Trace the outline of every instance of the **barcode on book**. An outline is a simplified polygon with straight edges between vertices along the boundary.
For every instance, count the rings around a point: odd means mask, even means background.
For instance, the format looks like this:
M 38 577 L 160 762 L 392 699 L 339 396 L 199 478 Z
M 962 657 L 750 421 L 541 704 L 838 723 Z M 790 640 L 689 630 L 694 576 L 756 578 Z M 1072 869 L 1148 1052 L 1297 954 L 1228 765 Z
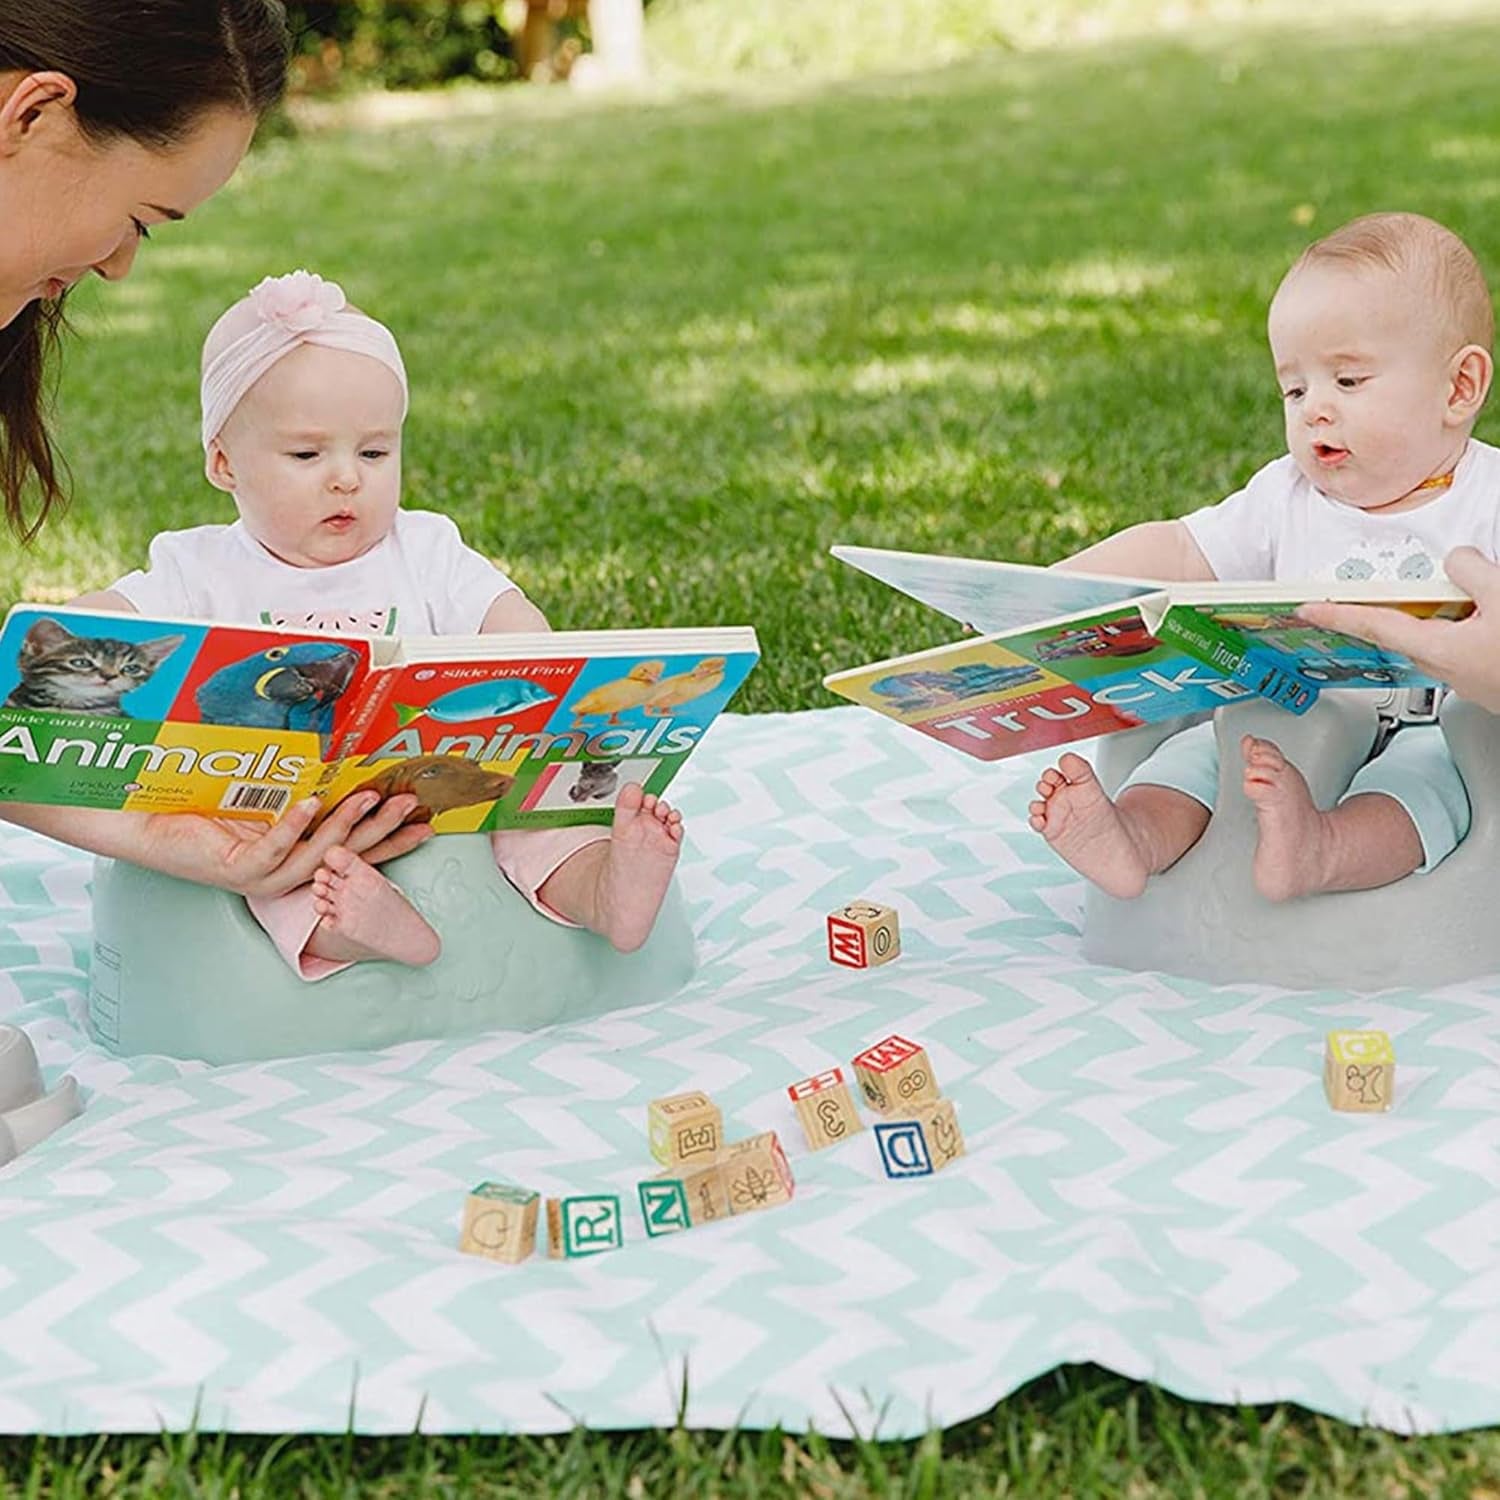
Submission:
M 229 784 L 218 806 L 223 810 L 281 813 L 291 797 L 291 788 L 263 783 L 236 781 Z

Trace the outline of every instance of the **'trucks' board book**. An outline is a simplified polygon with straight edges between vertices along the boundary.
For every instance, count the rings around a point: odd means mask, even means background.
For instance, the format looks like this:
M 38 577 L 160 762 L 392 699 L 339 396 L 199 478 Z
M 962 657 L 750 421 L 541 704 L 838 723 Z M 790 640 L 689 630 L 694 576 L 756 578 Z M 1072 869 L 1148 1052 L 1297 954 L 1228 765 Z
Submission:
M 419 796 L 419 816 L 444 833 L 610 822 L 618 790 L 632 781 L 660 794 L 753 668 L 759 649 L 751 628 L 574 632 L 398 639 L 151 619 L 139 615 L 20 605 L 11 610 L 0 633 L 0 800 L 273 820 L 304 795 L 318 794 L 328 808 L 364 787 Z
M 1316 628 L 1294 614 L 1300 603 L 1319 600 L 1388 605 L 1419 615 L 1462 618 L 1474 602 L 1444 579 L 1396 585 L 1345 581 L 1176 583 L 1109 577 L 1009 563 L 839 546 L 833 555 L 979 632 L 964 641 L 830 675 L 824 686 L 980 759 L 993 760 L 1211 710 L 1254 693 L 1295 713 L 1305 712 L 1323 687 L 1426 687 L 1433 683 L 1407 660 L 1349 636 Z

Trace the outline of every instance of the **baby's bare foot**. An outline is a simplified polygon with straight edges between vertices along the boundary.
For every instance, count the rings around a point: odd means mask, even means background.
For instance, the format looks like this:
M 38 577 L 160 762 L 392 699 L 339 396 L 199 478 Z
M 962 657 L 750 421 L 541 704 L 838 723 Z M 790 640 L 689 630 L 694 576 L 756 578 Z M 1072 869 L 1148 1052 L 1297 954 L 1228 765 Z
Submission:
M 1104 791 L 1088 762 L 1076 754 L 1064 753 L 1057 767 L 1046 770 L 1035 787 L 1039 798 L 1030 804 L 1030 824 L 1069 865 L 1114 898 L 1131 899 L 1144 891 L 1151 869 L 1119 812 Z
M 622 789 L 616 803 L 608 852 L 600 872 L 597 897 L 598 931 L 620 951 L 628 952 L 640 947 L 649 935 L 666 893 L 680 853 L 683 830 L 681 814 L 653 794 L 646 794 L 633 782 Z
M 1273 742 L 1245 734 L 1240 742 L 1245 765 L 1243 788 L 1255 809 L 1260 834 L 1253 862 L 1253 876 L 1256 887 L 1267 900 L 1279 902 L 1328 889 L 1325 870 L 1329 839 L 1327 816 L 1316 808 L 1304 777 Z
M 313 956 L 337 962 L 383 959 L 420 967 L 435 961 L 441 950 L 441 939 L 406 897 L 372 866 L 343 846 L 334 846 L 328 852 L 313 881 L 313 904 L 321 919 L 307 946 Z

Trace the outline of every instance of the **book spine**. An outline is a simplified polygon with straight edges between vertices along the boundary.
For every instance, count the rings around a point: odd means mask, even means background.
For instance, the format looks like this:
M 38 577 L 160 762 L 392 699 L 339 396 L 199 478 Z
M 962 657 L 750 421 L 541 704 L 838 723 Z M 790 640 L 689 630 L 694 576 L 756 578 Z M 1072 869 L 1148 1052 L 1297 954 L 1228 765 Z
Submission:
M 1297 672 L 1295 658 L 1272 647 L 1247 640 L 1243 634 L 1185 605 L 1171 606 L 1156 629 L 1157 640 L 1174 645 L 1214 671 L 1294 713 L 1306 712 L 1318 695 L 1318 687 Z
M 327 757 L 328 763 L 336 763 L 356 754 L 365 735 L 388 699 L 400 674 L 393 669 L 372 668 L 365 679 L 351 720 Z

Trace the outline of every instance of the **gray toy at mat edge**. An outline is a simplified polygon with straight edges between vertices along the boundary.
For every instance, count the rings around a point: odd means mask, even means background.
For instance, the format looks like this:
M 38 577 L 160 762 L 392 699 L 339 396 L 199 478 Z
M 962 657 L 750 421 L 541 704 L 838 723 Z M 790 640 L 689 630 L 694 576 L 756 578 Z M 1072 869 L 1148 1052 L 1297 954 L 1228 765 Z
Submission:
M 1229 983 L 1257 980 L 1292 989 L 1379 989 L 1397 986 L 1433 987 L 1500 971 L 1500 922 L 1495 921 L 1493 892 L 1500 867 L 1500 718 L 1450 695 L 1442 707 L 1441 726 L 1470 797 L 1473 820 L 1464 842 L 1434 870 L 1370 891 L 1325 894 L 1279 904 L 1261 898 L 1251 879 L 1256 830 L 1253 806 L 1243 794 L 1240 740 L 1245 732 L 1273 740 L 1304 773 L 1318 807 L 1331 807 L 1367 756 L 1376 731 L 1375 695 L 1346 691 L 1323 694 L 1306 714 L 1298 717 L 1260 699 L 1225 707 L 1214 716 L 1221 768 L 1217 810 L 1200 842 L 1134 900 L 1117 900 L 1089 885 L 1085 899 L 1083 954 L 1093 962 Z M 1096 767 L 1110 795 L 1155 746 L 1183 725 L 1179 721 L 1113 735 L 1102 743 Z
M 46 1093 L 35 1051 L 29 1037 L 16 1027 L 0 1024 L 0 1167 L 26 1151 L 82 1112 L 82 1102 L 76 1079 L 66 1074 L 53 1091 Z

